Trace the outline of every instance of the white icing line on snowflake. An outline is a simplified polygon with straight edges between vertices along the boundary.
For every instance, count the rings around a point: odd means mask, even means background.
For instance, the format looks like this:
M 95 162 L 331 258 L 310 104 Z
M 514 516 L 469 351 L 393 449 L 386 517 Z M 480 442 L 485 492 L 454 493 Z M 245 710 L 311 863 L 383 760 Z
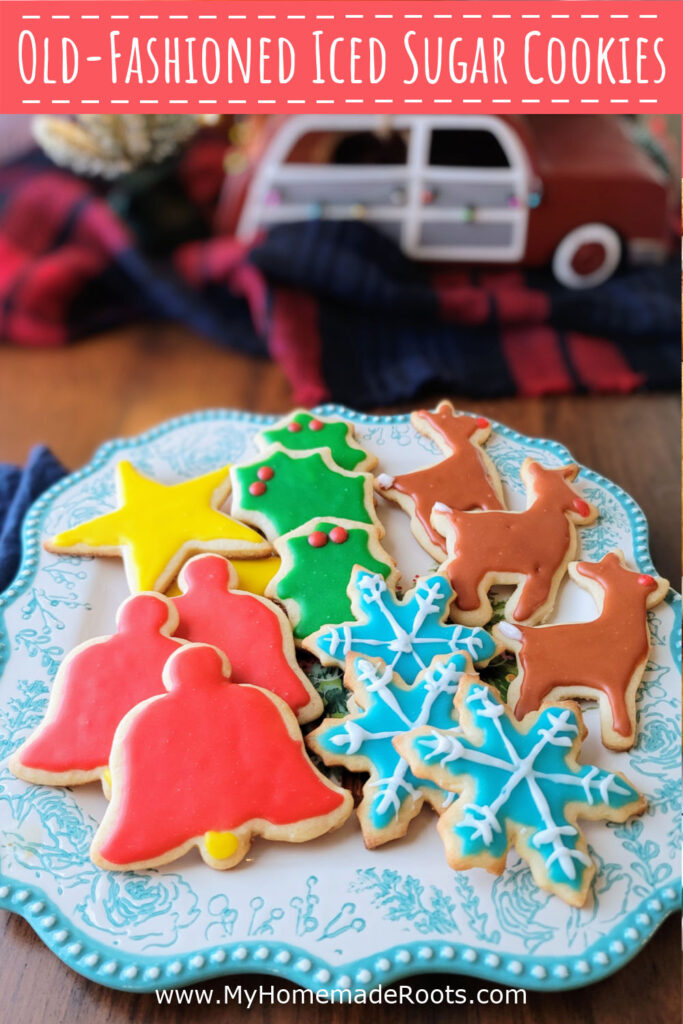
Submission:
M 390 740 L 429 723 L 436 700 L 445 693 L 449 698 L 447 712 L 441 714 L 444 725 L 451 723 L 452 697 L 455 693 L 465 665 L 464 657 L 459 653 L 443 663 L 438 661 L 421 675 L 414 688 L 408 689 L 402 684 L 397 686 L 397 677 L 389 666 L 378 667 L 369 660 L 357 658 L 354 664 L 355 676 L 370 698 L 366 709 L 343 723 L 332 722 L 319 739 L 321 745 L 338 749 L 348 756 L 356 755 L 366 741 Z M 373 806 L 374 813 L 381 816 L 392 808 L 396 819 L 406 798 L 417 801 L 423 792 L 406 778 L 409 768 L 408 762 L 396 752 L 396 765 L 391 775 L 378 778 L 365 785 L 378 791 L 378 800 Z M 379 701 L 387 710 L 387 728 L 373 731 L 362 724 L 364 719 L 370 719 Z M 401 705 L 401 695 L 410 701 L 410 694 L 416 694 L 421 685 L 425 691 L 417 716 L 411 717 Z M 444 795 L 446 805 L 452 802 L 452 794 Z
M 402 601 L 397 598 L 381 574 L 359 570 L 354 579 L 361 616 L 367 620 L 345 623 L 321 631 L 314 643 L 316 648 L 341 662 L 352 650 L 359 654 L 375 652 L 409 684 L 413 683 L 417 674 L 427 668 L 435 656 L 466 652 L 476 662 L 492 655 L 496 646 L 483 629 L 443 622 L 454 593 L 444 576 L 435 575 L 422 578 L 411 593 Z M 398 618 L 407 616 L 410 628 L 404 628 Z M 490 652 L 486 649 L 485 644 L 490 644 Z M 400 661 L 408 655 L 408 661 Z
M 540 783 L 545 782 L 564 787 L 575 787 L 582 790 L 586 804 L 594 806 L 598 795 L 603 804 L 610 805 L 610 794 L 630 797 L 633 791 L 621 783 L 613 773 L 607 773 L 591 765 L 584 776 L 567 771 L 554 772 L 539 770 L 535 761 L 548 746 L 571 748 L 579 729 L 569 708 L 547 709 L 547 725 L 537 728 L 538 738 L 526 756 L 521 756 L 503 723 L 510 724 L 505 705 L 493 699 L 486 686 L 473 686 L 464 701 L 468 706 L 477 707 L 476 716 L 490 719 L 500 742 L 500 755 L 461 742 L 462 729 L 458 728 L 445 733 L 436 731 L 421 739 L 424 752 L 419 755 L 425 764 L 439 763 L 445 766 L 460 760 L 505 772 L 509 776 L 498 794 L 489 804 L 468 803 L 463 806 L 463 815 L 455 829 L 471 829 L 471 840 L 480 839 L 487 848 L 506 826 L 499 819 L 499 814 L 520 784 L 526 783 L 530 797 L 543 826 L 535 830 L 530 840 L 535 849 L 550 845 L 551 851 L 543 856 L 547 870 L 557 861 L 565 877 L 570 882 L 577 882 L 576 862 L 586 866 L 591 864 L 590 857 L 582 850 L 573 848 L 563 842 L 564 837 L 578 837 L 579 829 L 567 821 L 556 821 L 554 811 Z M 458 774 L 459 768 L 452 767 L 453 774 Z

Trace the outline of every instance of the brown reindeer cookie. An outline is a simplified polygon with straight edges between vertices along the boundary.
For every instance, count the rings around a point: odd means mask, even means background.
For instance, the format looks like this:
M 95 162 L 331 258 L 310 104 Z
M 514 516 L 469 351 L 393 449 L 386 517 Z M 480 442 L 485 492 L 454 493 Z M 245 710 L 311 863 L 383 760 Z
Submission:
M 667 580 L 627 568 L 621 550 L 607 553 L 599 562 L 571 562 L 568 573 L 576 583 L 591 594 L 600 613 L 593 621 L 532 627 L 517 626 L 504 622 L 494 627 L 494 637 L 517 656 L 519 671 L 508 692 L 508 701 L 519 720 L 538 709 L 544 701 L 583 698 L 598 700 L 600 707 L 602 742 L 613 750 L 629 749 L 635 740 L 636 722 L 636 697 L 647 663 L 650 647 L 647 611 L 664 599 L 669 585 Z
M 446 457 L 434 465 L 396 476 L 381 474 L 376 478 L 375 487 L 379 493 L 401 506 L 411 516 L 411 528 L 419 544 L 438 562 L 443 561 L 446 551 L 446 540 L 432 525 L 430 518 L 434 504 L 440 502 L 454 509 L 467 510 L 478 508 L 491 510 L 504 508 L 502 489 L 496 468 L 482 447 L 492 431 L 488 419 L 456 413 L 450 401 L 442 401 L 434 412 L 419 410 L 411 414 L 411 423 L 418 432 L 432 440 Z
M 440 569 L 448 578 L 457 595 L 450 612 L 455 621 L 468 625 L 484 625 L 491 619 L 492 609 L 487 592 L 496 584 L 517 586 L 505 605 L 505 618 L 512 622 L 530 625 L 544 621 L 552 611 L 559 585 L 577 549 L 576 525 L 588 525 L 597 518 L 598 511 L 571 486 L 580 470 L 575 463 L 550 469 L 527 457 L 519 471 L 527 492 L 527 508 L 523 511 L 459 511 L 438 503 L 431 513 L 432 526 L 446 537 L 448 557 Z

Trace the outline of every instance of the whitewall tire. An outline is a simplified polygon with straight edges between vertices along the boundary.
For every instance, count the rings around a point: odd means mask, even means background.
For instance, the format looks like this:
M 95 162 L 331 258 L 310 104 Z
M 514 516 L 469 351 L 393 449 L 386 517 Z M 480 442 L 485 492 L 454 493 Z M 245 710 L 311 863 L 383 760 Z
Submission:
M 588 223 L 575 228 L 564 237 L 557 247 L 552 259 L 552 270 L 556 280 L 568 288 L 575 289 L 583 289 L 597 286 L 608 280 L 614 273 L 619 265 L 622 255 L 622 243 L 616 231 L 607 225 L 600 223 Z

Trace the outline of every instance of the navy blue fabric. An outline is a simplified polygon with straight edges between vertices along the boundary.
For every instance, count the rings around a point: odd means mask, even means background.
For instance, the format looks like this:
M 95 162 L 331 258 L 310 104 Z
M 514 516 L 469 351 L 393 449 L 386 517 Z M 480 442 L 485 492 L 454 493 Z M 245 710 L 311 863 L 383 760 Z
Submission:
M 677 388 L 680 376 L 680 264 L 675 256 L 667 265 L 625 269 L 600 287 L 573 292 L 556 283 L 549 270 L 500 270 L 501 278 L 511 275 L 504 312 L 499 311 L 500 295 L 492 269 L 454 266 L 440 269 L 407 259 L 393 243 L 362 222 L 315 221 L 275 227 L 250 251 L 249 260 L 258 267 L 270 289 L 286 288 L 310 294 L 317 300 L 322 378 L 332 399 L 363 408 L 409 400 L 444 390 L 474 397 L 506 396 L 523 391 L 519 365 L 514 377 L 503 343 L 503 331 L 552 328 L 563 356 L 570 390 L 587 391 L 566 344 L 565 334 L 579 334 L 612 341 L 635 374 L 641 374 L 644 389 Z M 470 291 L 479 311 L 446 316 L 441 304 L 443 289 Z M 547 311 L 539 315 L 533 296 L 541 296 Z M 533 378 L 538 368 L 522 366 L 521 374 Z M 602 390 L 611 390 L 608 374 Z M 616 378 L 612 389 L 621 390 Z M 541 382 L 537 393 L 546 393 Z
M 19 568 L 21 557 L 21 531 L 24 518 L 31 505 L 45 490 L 64 476 L 67 471 L 47 447 L 39 445 L 32 449 L 25 467 L 21 468 L 13 465 L 0 463 L 0 592 L 4 591 L 13 581 Z

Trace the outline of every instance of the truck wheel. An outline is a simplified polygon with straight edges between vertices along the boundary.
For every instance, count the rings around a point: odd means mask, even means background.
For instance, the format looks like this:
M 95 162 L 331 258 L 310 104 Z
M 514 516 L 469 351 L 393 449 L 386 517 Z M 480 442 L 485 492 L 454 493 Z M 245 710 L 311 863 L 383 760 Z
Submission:
M 552 261 L 552 271 L 557 281 L 571 289 L 582 289 L 596 286 L 608 280 L 614 273 L 619 265 L 622 254 L 622 245 L 618 234 L 610 226 L 600 223 L 590 223 L 579 226 L 568 233 L 557 246 Z

